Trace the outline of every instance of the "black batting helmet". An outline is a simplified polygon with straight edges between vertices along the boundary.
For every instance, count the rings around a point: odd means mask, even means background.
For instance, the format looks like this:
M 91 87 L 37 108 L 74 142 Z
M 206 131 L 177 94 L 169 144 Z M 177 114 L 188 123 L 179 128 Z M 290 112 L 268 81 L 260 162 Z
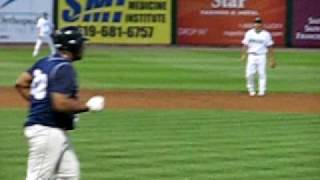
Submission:
M 73 60 L 77 60 L 81 59 L 81 56 L 84 42 L 88 39 L 86 38 L 85 38 L 78 27 L 74 26 L 68 26 L 58 30 L 57 30 L 53 36 L 55 47 L 59 50 L 71 52 L 73 54 L 74 58 Z
M 256 23 L 261 24 L 263 22 L 261 18 L 260 17 L 256 17 L 254 21 Z

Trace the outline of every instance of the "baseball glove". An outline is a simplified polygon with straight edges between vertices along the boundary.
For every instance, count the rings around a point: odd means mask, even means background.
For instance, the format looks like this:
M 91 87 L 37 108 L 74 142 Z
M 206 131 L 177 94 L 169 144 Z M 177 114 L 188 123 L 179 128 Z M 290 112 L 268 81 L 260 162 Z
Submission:
M 269 65 L 271 69 L 272 67 L 272 69 L 276 68 L 277 65 L 275 61 L 273 60 L 271 60 Z

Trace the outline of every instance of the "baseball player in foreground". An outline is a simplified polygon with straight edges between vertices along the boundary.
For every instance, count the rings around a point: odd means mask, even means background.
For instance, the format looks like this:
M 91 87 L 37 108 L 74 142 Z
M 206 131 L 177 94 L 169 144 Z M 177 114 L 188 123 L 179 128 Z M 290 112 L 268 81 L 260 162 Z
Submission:
M 89 99 L 87 103 L 80 102 L 78 98 L 78 88 L 76 72 L 72 64 L 74 62 L 81 59 L 84 48 L 85 39 L 78 28 L 70 26 L 57 31 L 54 36 L 54 43 L 58 50 L 57 54 L 43 58 L 38 61 L 29 69 L 18 77 L 15 87 L 19 94 L 30 103 L 30 110 L 26 121 L 24 125 L 24 133 L 29 145 L 29 151 L 27 175 L 26 180 L 50 180 L 54 179 L 61 180 L 76 180 L 80 179 L 80 172 L 79 163 L 75 153 L 69 141 L 68 131 L 74 129 L 74 121 L 79 113 L 90 111 L 101 111 L 104 107 L 104 98 L 101 96 L 95 96 Z
M 256 96 L 255 78 L 255 74 L 258 73 L 258 79 L 259 83 L 258 90 L 258 96 L 265 96 L 266 92 L 267 79 L 266 70 L 267 59 L 268 60 L 271 68 L 276 68 L 276 62 L 274 58 L 274 54 L 272 46 L 273 46 L 274 42 L 273 42 L 271 34 L 263 28 L 262 18 L 257 17 L 254 22 L 254 27 L 246 32 L 243 40 L 242 41 L 243 47 L 241 59 L 244 61 L 247 60 L 246 69 L 246 78 L 248 91 L 250 96 Z
M 37 38 L 36 43 L 34 47 L 33 55 L 34 57 L 38 55 L 40 48 L 43 42 L 45 42 L 49 45 L 51 52 L 51 54 L 55 54 L 56 50 L 52 39 L 51 36 L 53 28 L 53 26 L 51 22 L 49 21 L 47 13 L 43 13 L 41 17 L 38 19 L 36 27 L 37 29 Z

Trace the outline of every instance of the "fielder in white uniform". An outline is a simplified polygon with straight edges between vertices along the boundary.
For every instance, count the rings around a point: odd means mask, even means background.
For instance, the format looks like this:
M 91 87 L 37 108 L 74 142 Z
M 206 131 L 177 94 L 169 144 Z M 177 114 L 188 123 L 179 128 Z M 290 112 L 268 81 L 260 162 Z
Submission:
M 49 45 L 51 52 L 51 54 L 55 54 L 56 52 L 56 50 L 52 39 L 51 36 L 53 28 L 53 27 L 52 23 L 48 20 L 48 15 L 47 13 L 43 13 L 43 15 L 38 19 L 36 27 L 37 29 L 37 38 L 36 43 L 34 47 L 33 55 L 34 57 L 38 55 L 40 48 L 43 42 L 45 42 Z
M 247 60 L 246 71 L 247 88 L 250 96 L 256 96 L 255 77 L 256 73 L 258 73 L 258 79 L 259 83 L 258 90 L 258 96 L 264 96 L 266 93 L 266 87 L 267 81 L 266 68 L 267 60 L 269 60 L 270 66 L 271 68 L 275 68 L 276 64 L 273 53 L 272 45 L 274 44 L 271 34 L 267 31 L 263 29 L 262 19 L 258 17 L 254 20 L 255 24 L 254 27 L 246 32 L 243 41 L 242 39 L 243 49 L 241 58 L 243 61 Z

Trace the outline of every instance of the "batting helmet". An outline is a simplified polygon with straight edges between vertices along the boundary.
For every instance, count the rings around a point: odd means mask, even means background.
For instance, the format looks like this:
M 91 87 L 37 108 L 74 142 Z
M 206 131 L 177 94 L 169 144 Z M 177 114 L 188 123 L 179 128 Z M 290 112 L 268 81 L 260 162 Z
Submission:
M 73 60 L 78 60 L 82 58 L 83 44 L 88 39 L 84 37 L 81 32 L 79 28 L 75 26 L 68 26 L 56 31 L 54 35 L 53 36 L 55 46 L 58 50 L 71 52 L 74 55 Z

